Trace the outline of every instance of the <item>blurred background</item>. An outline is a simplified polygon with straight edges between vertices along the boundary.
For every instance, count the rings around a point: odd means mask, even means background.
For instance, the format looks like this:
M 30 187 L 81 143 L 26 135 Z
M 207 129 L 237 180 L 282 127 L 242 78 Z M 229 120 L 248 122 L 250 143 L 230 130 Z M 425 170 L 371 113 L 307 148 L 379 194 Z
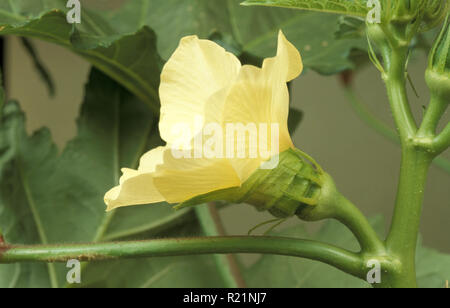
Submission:
M 294 82 L 292 102 L 293 106 L 304 112 L 304 119 L 293 138 L 295 145 L 315 158 L 334 178 L 341 192 L 358 205 L 367 216 L 383 215 L 389 224 L 395 200 L 400 158 L 399 146 L 393 144 L 363 123 L 351 108 L 337 76 L 322 76 L 310 71 L 305 73 Z M 87 79 L 90 66 L 85 60 L 58 46 L 40 41 L 33 40 L 38 54 L 55 81 L 56 93 L 55 97 L 49 97 L 48 92 L 18 38 L 8 37 L 5 41 L 5 55 L 4 66 L 7 95 L 9 99 L 17 99 L 27 114 L 27 128 L 30 133 L 43 126 L 49 127 L 60 150 L 76 133 L 76 119 L 84 94 L 84 85 Z M 434 166 L 431 170 L 427 188 L 422 227 L 423 239 L 426 245 L 450 254 L 450 174 Z M 368 65 L 354 78 L 358 96 L 363 99 L 368 108 L 393 127 L 385 90 L 378 71 Z M 256 212 L 251 206 L 237 205 L 222 211 L 226 230 L 231 234 L 244 234 L 255 225 L 267 219 L 268 215 Z M 424 72 L 426 65 L 426 55 L 420 53 L 412 62 L 410 73 L 420 97 L 418 99 L 411 90 L 410 96 L 416 115 L 420 115 L 428 100 L 428 91 L 424 81 Z M 89 2 L 89 6 L 99 9 L 111 8 L 120 4 L 123 0 L 98 0 Z M 317 228 L 319 224 L 307 225 L 311 229 Z M 443 155 L 450 159 L 450 151 Z M 299 223 L 294 218 L 290 223 Z M 447 113 L 446 120 L 450 119 Z

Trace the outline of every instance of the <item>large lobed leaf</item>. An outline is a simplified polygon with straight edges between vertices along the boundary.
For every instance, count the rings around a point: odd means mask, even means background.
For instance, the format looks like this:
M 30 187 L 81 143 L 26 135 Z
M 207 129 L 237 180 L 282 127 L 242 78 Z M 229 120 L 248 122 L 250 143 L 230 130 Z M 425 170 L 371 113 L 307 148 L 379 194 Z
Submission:
M 84 57 L 98 68 L 127 88 L 133 93 L 157 112 L 159 103 L 157 90 L 159 86 L 159 75 L 155 75 L 154 71 L 159 71 L 162 66 L 163 62 L 152 49 L 152 44 L 155 40 L 155 34 L 147 27 L 136 29 L 131 33 L 117 33 L 109 27 L 108 23 L 96 14 L 87 10 L 83 11 L 83 22 L 79 29 L 67 23 L 65 11 L 65 1 L 57 0 L 31 1 L 24 0 L 22 1 L 3 1 L 0 5 L 0 35 L 16 35 L 41 39 L 64 46 Z M 94 43 L 90 40 L 81 40 L 85 36 L 90 37 L 94 36 L 103 38 Z
M 140 157 L 146 150 L 159 144 L 154 117 L 148 109 L 132 95 L 98 71 L 93 71 L 86 89 L 86 97 L 78 122 L 78 136 L 69 143 L 62 153 L 58 153 L 48 131 L 43 129 L 30 136 L 25 133 L 25 119 L 17 103 L 10 102 L 5 105 L 0 132 L 0 227 L 7 242 L 17 244 L 49 244 L 73 242 L 92 242 L 124 238 L 143 238 L 167 236 L 168 232 L 174 236 L 199 234 L 198 224 L 190 211 L 175 213 L 168 204 L 127 208 L 106 214 L 103 199 L 104 193 L 118 182 L 121 167 L 136 167 Z M 212 259 L 208 257 L 195 258 L 175 258 L 160 260 L 140 260 L 124 262 L 130 269 L 145 268 L 145 270 L 134 271 L 140 277 L 132 280 L 137 284 L 142 282 L 144 286 L 165 285 L 158 274 L 170 265 L 164 277 L 185 286 L 220 285 L 216 277 Z M 64 265 L 48 264 L 0 265 L 0 287 L 29 287 L 64 286 L 67 269 Z M 109 263 L 100 265 L 92 264 L 84 267 L 83 282 L 87 285 L 98 285 L 107 281 L 89 273 L 98 271 L 99 265 L 103 274 L 116 273 L 114 266 L 109 270 L 104 266 L 113 266 Z M 185 276 L 187 268 L 197 280 Z M 117 280 L 117 284 L 128 287 L 128 282 Z M 116 281 L 110 276 L 107 283 Z
M 353 68 L 353 63 L 348 59 L 351 50 L 365 48 L 365 39 L 348 39 L 338 40 L 333 36 L 338 27 L 338 16 L 328 16 L 312 12 L 302 12 L 288 9 L 278 8 L 242 7 L 239 0 L 140 0 L 138 1 L 128 1 L 124 7 L 113 16 L 117 28 L 125 29 L 127 26 L 129 31 L 145 24 L 154 29 L 158 36 L 158 49 L 163 58 L 167 59 L 176 47 L 180 38 L 186 35 L 196 34 L 204 38 L 209 38 L 217 32 L 221 33 L 239 47 L 235 52 L 246 53 L 259 58 L 271 57 L 275 54 L 278 30 L 282 29 L 288 37 L 302 53 L 305 67 L 312 69 L 324 74 L 330 74 Z M 132 26 L 125 21 L 131 19 L 136 22 Z
M 16 35 L 41 39 L 62 45 L 83 56 L 98 68 L 126 87 L 157 112 L 158 106 L 158 80 L 149 72 L 156 66 L 162 66 L 162 61 L 149 51 L 147 42 L 155 39 L 152 30 L 158 35 L 158 52 L 167 60 L 183 36 L 196 34 L 203 38 L 210 38 L 219 33 L 236 48 L 234 52 L 239 55 L 244 54 L 251 58 L 272 57 L 276 51 L 276 39 L 279 29 L 283 29 L 288 37 L 302 53 L 306 67 L 324 74 L 330 74 L 353 68 L 354 64 L 349 58 L 351 50 L 365 47 L 364 39 L 346 39 L 338 40 L 333 36 L 338 27 L 338 16 L 324 16 L 319 13 L 300 12 L 290 9 L 245 7 L 239 5 L 240 0 L 138 0 L 128 1 L 118 11 L 94 12 L 84 8 L 82 15 L 82 23 L 78 25 L 68 25 L 65 15 L 66 9 L 62 0 L 24 1 L 3 1 L 0 5 L 0 35 Z

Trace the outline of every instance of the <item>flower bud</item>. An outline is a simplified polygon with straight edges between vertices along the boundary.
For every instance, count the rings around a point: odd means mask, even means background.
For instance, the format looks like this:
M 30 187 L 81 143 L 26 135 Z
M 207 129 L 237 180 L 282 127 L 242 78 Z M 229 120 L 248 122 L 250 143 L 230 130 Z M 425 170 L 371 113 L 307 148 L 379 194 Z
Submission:
M 405 30 L 408 36 L 410 29 L 414 32 L 422 32 L 427 31 L 439 25 L 445 17 L 448 11 L 449 5 L 449 0 L 402 0 L 400 1 L 382 0 L 381 7 L 382 5 L 382 12 L 383 21 L 399 26 L 407 27 Z
M 428 0 L 427 3 L 424 14 L 423 19 L 425 26 L 424 31 L 437 27 L 445 18 L 448 12 L 450 3 L 448 0 Z
M 403 0 L 401 1 L 391 1 L 392 9 L 394 18 L 398 19 L 399 21 L 404 20 L 406 20 L 405 21 L 418 15 L 421 8 L 423 9 L 424 3 L 428 1 L 428 0 L 425 1 L 421 0 Z
M 431 92 L 440 96 L 448 97 L 450 101 L 450 21 L 448 15 L 442 30 L 435 42 L 429 58 L 429 65 L 426 74 L 426 80 Z

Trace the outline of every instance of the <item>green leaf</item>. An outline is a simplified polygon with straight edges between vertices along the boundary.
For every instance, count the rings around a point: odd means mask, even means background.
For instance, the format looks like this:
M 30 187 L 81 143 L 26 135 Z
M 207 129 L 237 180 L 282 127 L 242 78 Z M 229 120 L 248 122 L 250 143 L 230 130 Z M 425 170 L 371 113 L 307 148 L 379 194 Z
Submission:
M 182 36 L 196 34 L 203 38 L 208 38 L 217 42 L 240 57 L 243 62 L 260 66 L 263 58 L 271 57 L 276 55 L 278 30 L 282 29 L 289 40 L 293 42 L 302 54 L 305 67 L 323 74 L 332 74 L 348 69 L 354 68 L 354 63 L 349 59 L 351 51 L 355 49 L 366 49 L 365 37 L 337 39 L 333 33 L 339 29 L 339 16 L 329 16 L 325 19 L 321 13 L 301 12 L 277 8 L 245 7 L 239 6 L 239 0 L 225 0 L 221 1 L 201 0 L 192 4 L 191 0 L 186 0 L 181 3 L 176 0 L 147 0 L 147 6 L 141 9 L 148 10 L 147 17 L 143 18 L 148 26 L 155 30 L 158 36 L 158 50 L 164 59 L 168 59 L 177 46 Z M 143 2 L 131 1 L 118 14 L 117 21 L 126 20 L 128 15 L 135 15 L 136 7 Z M 171 15 L 184 17 L 169 23 L 165 22 L 175 18 Z
M 59 155 L 48 130 L 43 129 L 30 136 L 26 134 L 24 116 L 17 103 L 9 102 L 4 107 L 3 121 L 0 130 L 0 227 L 7 243 L 20 244 L 42 244 L 102 241 L 124 237 L 138 239 L 149 236 L 166 236 L 171 229 L 174 236 L 193 235 L 179 227 L 189 223 L 193 231 L 199 226 L 189 210 L 178 214 L 167 204 L 134 207 L 116 210 L 107 215 L 103 199 L 104 193 L 118 183 L 121 167 L 136 168 L 141 155 L 150 148 L 159 144 L 155 118 L 144 104 L 99 71 L 93 71 L 86 89 L 86 96 L 78 122 L 78 134 Z M 0 267 L 0 286 L 35 287 L 64 286 L 67 268 L 60 264 L 20 264 L 20 266 L 7 265 Z M 174 269 L 174 275 L 183 276 L 185 268 L 181 266 Z M 150 280 L 152 273 L 142 271 L 143 278 Z M 90 265 L 84 268 L 88 272 L 97 265 Z M 215 274 L 214 267 L 209 273 Z M 150 262 L 143 260 L 137 262 Z
M 369 11 L 367 4 L 367 0 L 247 0 L 242 3 L 242 5 L 256 5 L 282 7 L 294 9 L 298 9 L 312 11 L 316 11 L 326 13 L 331 13 L 356 16 L 365 18 Z
M 320 13 L 302 12 L 280 8 L 244 7 L 239 5 L 240 0 L 186 0 L 181 2 L 177 0 L 144 0 L 140 1 L 129 1 L 124 9 L 120 10 L 116 20 L 127 20 L 122 14 L 136 16 L 136 11 L 144 12 L 143 22 L 155 30 L 158 35 L 158 49 L 163 58 L 167 59 L 177 46 L 180 38 L 186 35 L 197 34 L 201 37 L 208 38 L 218 32 L 231 36 L 241 52 L 259 58 L 273 57 L 276 53 L 278 31 L 282 29 L 288 38 L 301 51 L 305 66 L 324 74 L 333 74 L 353 67 L 353 63 L 347 59 L 351 51 L 356 48 L 365 48 L 365 39 L 353 39 L 335 40 L 334 33 L 337 29 L 339 16 L 329 16 L 325 18 Z
M 328 16 L 324 18 L 323 14 L 311 12 L 300 12 L 286 9 L 274 8 L 247 8 L 249 11 L 236 9 L 236 17 L 239 22 L 239 29 L 251 29 L 247 31 L 240 33 L 242 48 L 245 52 L 261 58 L 272 57 L 275 53 L 277 42 L 278 29 L 282 29 L 287 38 L 298 48 L 301 53 L 305 67 L 316 71 L 322 74 L 334 74 L 345 70 L 354 68 L 354 64 L 349 58 L 353 50 L 358 49 L 364 50 L 367 44 L 365 40 L 360 38 L 354 39 L 336 39 L 334 34 L 338 28 L 338 24 L 339 16 Z
M 79 30 L 66 22 L 65 7 L 61 5 L 61 1 L 46 1 L 11 1 L 11 5 L 0 4 L 0 35 L 15 35 L 41 39 L 61 45 L 84 57 L 99 69 L 127 88 L 143 101 L 147 103 L 154 111 L 158 112 L 159 100 L 158 96 L 159 76 L 154 74 L 162 68 L 163 62 L 155 51 L 155 34 L 147 27 L 136 29 L 131 33 L 122 34 L 114 33 L 112 29 L 107 30 L 104 22 L 94 13 L 87 11 L 83 11 L 84 22 Z M 81 39 L 88 35 L 103 38 L 96 41 Z
M 325 18 L 319 13 L 298 11 L 280 8 L 244 7 L 239 5 L 240 0 L 138 0 L 128 1 L 118 11 L 94 12 L 85 9 L 82 14 L 82 24 L 73 27 L 67 24 L 62 8 L 55 11 L 50 9 L 56 1 L 49 1 L 45 7 L 35 7 L 29 2 L 15 2 L 17 7 L 25 5 L 32 7 L 32 12 L 47 9 L 40 14 L 15 13 L 10 7 L 0 7 L 0 29 L 4 27 L 0 33 L 35 37 L 63 45 L 84 56 L 99 68 L 124 85 L 144 101 L 153 105 L 157 99 L 157 92 L 154 83 L 148 80 L 145 69 L 139 70 L 138 68 L 154 63 L 155 59 L 147 58 L 145 53 L 137 45 L 144 42 L 137 34 L 147 25 L 158 34 L 158 50 L 164 59 L 168 59 L 175 49 L 183 36 L 195 34 L 203 38 L 211 38 L 219 32 L 232 43 L 238 56 L 245 55 L 244 60 L 252 60 L 275 56 L 278 30 L 282 29 L 288 37 L 302 53 L 305 66 L 324 74 L 331 74 L 353 68 L 354 64 L 348 58 L 353 49 L 364 49 L 366 44 L 365 39 L 347 39 L 337 40 L 333 34 L 338 28 L 338 15 Z M 104 55 L 100 47 L 119 50 L 128 57 L 116 59 L 113 54 Z M 135 61 L 130 69 L 124 59 Z M 130 38 L 125 42 L 119 42 L 125 36 Z
M 82 284 L 74 287 L 115 288 L 120 287 L 145 288 L 176 288 L 180 287 L 189 288 L 199 288 L 224 287 L 212 256 L 186 256 L 184 257 L 172 257 L 126 260 L 120 260 L 109 262 L 94 263 L 87 267 L 83 273 Z M 158 234 L 159 237 L 179 237 L 183 235 L 197 236 L 202 235 L 197 221 L 195 218 L 193 221 L 168 229 Z
M 366 25 L 364 21 L 356 18 L 341 16 L 338 23 L 339 29 L 335 32 L 335 36 L 340 39 L 349 38 L 357 38 L 361 39 L 366 37 Z
M 418 286 L 421 288 L 443 288 L 446 286 L 446 282 L 450 280 L 450 255 L 441 253 L 433 249 L 427 248 L 420 244 L 418 249 L 417 258 L 417 266 Z
M 88 269 L 83 276 L 81 287 L 100 288 L 200 288 L 223 287 L 219 274 L 215 270 L 214 262 L 210 257 L 200 256 L 195 256 L 191 257 L 172 257 L 148 259 L 136 260 L 124 260 L 112 262 L 98 263 Z

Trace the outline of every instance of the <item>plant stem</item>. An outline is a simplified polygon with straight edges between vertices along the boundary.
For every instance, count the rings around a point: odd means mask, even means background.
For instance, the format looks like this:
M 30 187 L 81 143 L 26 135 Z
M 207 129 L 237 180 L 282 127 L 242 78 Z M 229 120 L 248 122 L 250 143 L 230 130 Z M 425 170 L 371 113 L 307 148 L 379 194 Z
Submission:
M 240 272 L 239 267 L 233 255 L 223 255 L 215 254 L 214 258 L 219 271 L 225 283 L 226 287 L 231 288 L 245 288 L 245 283 Z M 224 236 L 225 232 L 217 210 L 215 204 L 212 203 L 207 205 L 197 206 L 196 205 L 195 210 L 201 226 L 206 236 Z
M 0 248 L 0 263 L 33 262 L 65 262 L 71 259 L 76 259 L 82 261 L 97 261 L 128 258 L 159 257 L 194 255 L 210 254 L 257 253 L 291 256 L 315 260 L 328 264 L 359 278 L 365 278 L 366 270 L 365 265 L 360 255 L 348 251 L 328 244 L 312 241 L 281 237 L 239 236 L 235 237 L 211 237 L 164 239 L 144 241 L 89 244 L 56 245 L 34 246 L 5 246 Z
M 416 279 L 415 262 L 416 248 L 421 217 L 425 186 L 428 172 L 432 159 L 427 151 L 420 151 L 413 147 L 406 147 L 403 152 L 399 185 L 397 199 L 391 228 L 386 242 L 388 253 L 396 257 L 401 260 L 402 266 L 398 273 L 393 275 L 394 285 L 396 286 L 417 287 Z
M 336 200 L 337 210 L 335 218 L 349 228 L 358 240 L 361 246 L 362 252 L 375 255 L 378 254 L 384 254 L 385 250 L 384 244 L 370 224 L 368 220 L 355 205 L 342 195 L 340 193 Z
M 361 247 L 361 254 L 379 255 L 385 253 L 385 249 L 384 244 L 379 237 L 366 218 L 357 207 L 340 193 L 330 175 L 326 173 L 321 175 L 322 186 L 321 189 L 321 195 L 318 201 L 318 205 L 309 209 L 304 209 L 296 215 L 301 219 L 307 221 L 318 221 L 331 218 L 337 220 L 349 228 L 351 232 L 355 235 Z
M 406 78 L 408 51 L 407 46 L 395 43 L 388 48 L 383 48 L 383 58 L 387 69 L 383 76 L 387 89 L 392 112 L 399 132 L 402 149 L 402 159 L 396 203 L 391 227 L 386 242 L 387 253 L 392 258 L 398 260 L 397 266 L 384 274 L 382 286 L 399 288 L 404 287 L 417 288 L 415 257 L 426 182 L 428 171 L 435 155 L 427 143 L 419 143 L 419 139 L 432 139 L 427 135 L 420 135 L 409 105 L 406 88 Z M 432 109 L 428 114 L 429 124 L 425 123 L 427 131 L 435 127 L 431 120 L 435 118 L 440 111 L 436 109 L 436 113 Z
M 448 107 L 448 102 L 444 102 L 444 98 L 442 98 L 436 94 L 432 93 L 430 103 L 425 114 L 422 124 L 418 133 L 419 136 L 434 136 L 436 133 L 437 127 L 441 118 L 444 114 Z
M 402 144 L 407 140 L 414 136 L 417 131 L 417 125 L 415 122 L 409 103 L 406 87 L 406 65 L 408 56 L 408 50 L 404 48 L 397 48 L 399 49 L 386 54 L 386 51 L 384 54 L 384 60 L 388 67 L 388 73 L 383 76 L 385 81 L 392 111 L 396 125 L 400 135 L 400 139 Z
M 436 137 L 434 141 L 436 148 L 436 149 L 438 152 L 447 150 L 450 146 L 450 123 L 448 123 L 444 130 L 441 133 L 441 134 Z

